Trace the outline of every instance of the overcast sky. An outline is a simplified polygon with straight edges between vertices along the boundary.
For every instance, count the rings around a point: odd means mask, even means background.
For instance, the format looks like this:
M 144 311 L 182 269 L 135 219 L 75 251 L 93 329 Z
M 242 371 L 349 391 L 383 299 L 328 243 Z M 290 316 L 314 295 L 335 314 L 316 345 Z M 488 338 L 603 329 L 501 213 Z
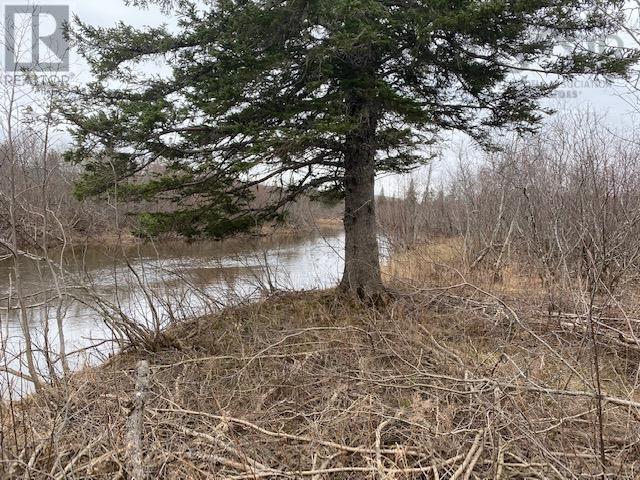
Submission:
M 74 0 L 68 2 L 72 11 L 85 21 L 94 25 L 101 25 L 106 26 L 111 25 L 121 20 L 136 26 L 153 25 L 172 22 L 157 9 L 153 7 L 145 10 L 126 6 L 122 0 Z M 588 79 L 578 80 L 576 87 L 568 85 L 557 93 L 570 98 L 564 99 L 551 99 L 551 104 L 560 108 L 578 108 L 582 106 L 590 105 L 601 111 L 608 111 L 618 118 L 628 110 L 628 105 L 618 96 L 622 89 L 605 88 L 601 86 L 593 86 L 594 82 Z M 42 2 L 40 3 L 62 3 L 64 2 Z M 9 3 L 20 3 L 15 0 Z
M 137 26 L 154 25 L 170 22 L 172 21 L 154 7 L 144 10 L 138 8 L 126 6 L 122 0 L 74 0 L 67 2 L 72 11 L 85 21 L 94 25 L 108 26 L 122 20 L 129 24 Z M 582 81 L 578 81 L 578 87 L 568 86 L 560 92 L 572 97 L 577 97 L 570 100 L 554 102 L 554 104 L 566 104 L 565 106 L 570 108 L 580 105 L 590 104 L 599 109 L 610 109 L 614 112 L 625 112 L 625 103 L 619 99 L 618 92 L 614 89 L 593 86 L 593 82 L 587 78 Z M 52 1 L 39 3 L 65 3 Z M 9 3 L 21 3 L 14 0 Z
M 624 99 L 625 88 L 613 88 L 604 86 L 585 78 L 577 81 L 575 85 L 565 85 L 558 92 L 558 98 L 549 99 L 547 103 L 560 111 L 567 110 L 577 110 L 589 108 L 607 115 L 609 121 L 613 126 L 632 125 L 632 120 L 630 114 L 633 109 Z M 173 20 L 165 16 L 155 7 L 144 9 L 126 6 L 122 0 L 73 0 L 67 1 L 56 0 L 52 1 L 38 1 L 39 4 L 69 5 L 72 13 L 79 16 L 83 21 L 94 25 L 109 26 L 121 21 L 134 26 L 158 25 L 164 23 L 174 24 Z M 89 78 L 87 69 L 77 57 L 72 54 L 70 70 L 72 74 L 84 79 Z M 29 3 L 19 0 L 0 0 L 0 5 L 4 12 L 4 5 L 17 5 Z M 385 180 L 385 184 L 389 185 L 391 181 Z

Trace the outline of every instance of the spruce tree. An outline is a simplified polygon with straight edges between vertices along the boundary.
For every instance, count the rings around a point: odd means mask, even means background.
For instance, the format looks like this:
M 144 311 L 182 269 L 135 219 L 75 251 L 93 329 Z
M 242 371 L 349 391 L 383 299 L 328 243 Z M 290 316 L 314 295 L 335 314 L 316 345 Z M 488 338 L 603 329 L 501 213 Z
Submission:
M 283 205 L 306 192 L 345 199 L 346 263 L 341 288 L 362 297 L 383 293 L 377 240 L 374 195 L 375 175 L 382 172 L 406 172 L 429 161 L 425 146 L 437 141 L 440 131 L 463 131 L 482 145 L 491 148 L 493 135 L 502 131 L 533 131 L 545 113 L 539 102 L 558 87 L 560 79 L 583 74 L 622 77 L 635 58 L 610 49 L 594 53 L 583 48 L 585 39 L 610 35 L 621 18 L 624 1 L 587 0 L 163 0 L 135 0 L 130 3 L 146 9 L 155 4 L 178 20 L 178 28 L 135 29 L 123 23 L 110 28 L 96 28 L 77 20 L 69 31 L 69 37 L 92 68 L 93 82 L 66 92 L 59 108 L 73 125 L 75 144 L 68 157 L 84 165 L 85 173 L 76 190 L 80 197 L 103 194 L 117 185 L 119 198 L 130 201 L 168 199 L 177 202 L 174 210 L 144 214 L 141 220 L 149 234 L 172 230 L 188 236 L 223 236 L 280 216 Z M 269 184 L 277 195 L 266 204 L 252 201 L 256 185 Z M 526 71 L 552 75 L 548 84 L 526 82 Z M 554 49 L 560 38 L 573 49 Z

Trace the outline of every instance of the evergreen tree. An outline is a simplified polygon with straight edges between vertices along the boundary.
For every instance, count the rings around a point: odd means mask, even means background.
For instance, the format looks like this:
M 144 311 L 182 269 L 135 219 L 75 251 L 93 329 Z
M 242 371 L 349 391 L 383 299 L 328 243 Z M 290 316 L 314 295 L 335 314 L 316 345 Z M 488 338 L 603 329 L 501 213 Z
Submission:
M 418 231 L 420 226 L 418 219 L 418 192 L 415 184 L 415 180 L 412 176 L 404 196 L 403 223 L 406 230 L 404 233 L 404 247 L 413 247 L 417 241 Z
M 207 235 L 218 237 L 279 216 L 283 204 L 306 191 L 345 199 L 346 265 L 341 288 L 364 297 L 382 293 L 374 201 L 374 180 L 377 172 L 405 172 L 430 160 L 422 153 L 442 130 L 464 131 L 484 146 L 491 147 L 490 133 L 503 130 L 530 131 L 544 115 L 538 102 L 559 84 L 532 84 L 523 77 L 525 70 L 553 74 L 555 80 L 579 74 L 623 76 L 633 59 L 609 49 L 595 54 L 580 47 L 584 39 L 608 35 L 622 16 L 623 0 L 207 0 L 132 0 L 132 4 L 145 8 L 155 3 L 180 20 L 177 29 L 159 28 L 136 29 L 122 23 L 112 28 L 96 28 L 77 21 L 68 35 L 92 68 L 94 81 L 68 92 L 59 107 L 74 126 L 75 145 L 68 157 L 84 165 L 86 173 L 76 189 L 79 196 L 99 195 L 118 185 L 120 199 L 131 200 L 168 198 L 177 202 L 175 212 L 147 214 L 142 218 L 149 233 L 173 230 L 189 236 Z M 255 186 L 264 183 L 281 186 L 268 206 L 251 202 Z M 562 52 L 553 50 L 559 37 L 576 48 Z M 159 72 L 151 75 L 148 64 Z

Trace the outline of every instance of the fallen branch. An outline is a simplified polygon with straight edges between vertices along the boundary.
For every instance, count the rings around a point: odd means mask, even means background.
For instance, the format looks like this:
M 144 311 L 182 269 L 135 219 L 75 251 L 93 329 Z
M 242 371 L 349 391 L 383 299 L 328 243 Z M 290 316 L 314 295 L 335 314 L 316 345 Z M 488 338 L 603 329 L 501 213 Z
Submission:
M 374 473 L 378 471 L 377 466 L 360 466 L 338 467 L 319 469 L 288 471 L 269 470 L 254 472 L 250 466 L 216 455 L 209 455 L 200 453 L 188 452 L 181 453 L 188 458 L 193 459 L 212 462 L 220 464 L 236 470 L 250 472 L 246 474 L 231 476 L 225 476 L 225 478 L 234 480 L 251 479 L 274 477 L 310 477 L 341 473 Z M 436 469 L 452 465 L 463 459 L 465 455 L 459 455 L 430 466 L 410 468 L 391 468 L 385 469 L 386 473 L 391 474 L 405 474 L 420 473 L 424 474 L 432 472 Z
M 285 433 L 270 431 L 248 421 L 231 417 L 215 415 L 209 413 L 173 408 L 158 408 L 158 409 L 149 410 L 153 413 L 177 413 L 189 415 L 200 416 L 223 422 L 234 423 L 251 429 L 270 437 L 279 438 L 315 444 L 348 452 L 370 455 L 376 455 L 379 450 L 360 447 L 354 447 L 343 445 L 333 442 L 316 439 L 309 437 L 296 435 Z M 402 453 L 414 456 L 422 456 L 426 453 L 411 449 L 407 449 L 397 448 L 395 449 L 380 449 L 379 452 L 386 455 L 394 455 L 401 451 Z
M 128 466 L 129 472 L 132 480 L 144 480 L 146 476 L 143 463 L 143 444 L 144 409 L 149 388 L 150 374 L 149 363 L 146 361 L 140 361 L 137 365 L 137 375 L 133 405 L 127 421 L 126 447 Z

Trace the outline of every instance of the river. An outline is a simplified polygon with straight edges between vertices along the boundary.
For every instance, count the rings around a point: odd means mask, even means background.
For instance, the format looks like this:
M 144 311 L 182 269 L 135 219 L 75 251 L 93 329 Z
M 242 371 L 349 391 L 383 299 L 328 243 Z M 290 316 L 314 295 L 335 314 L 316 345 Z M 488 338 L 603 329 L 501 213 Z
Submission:
M 36 350 L 59 351 L 58 319 L 63 326 L 65 348 L 73 368 L 99 363 L 116 350 L 113 331 L 105 321 L 117 311 L 141 324 L 166 326 L 172 322 L 217 311 L 224 306 L 257 299 L 273 290 L 301 290 L 333 287 L 343 270 L 343 250 L 344 234 L 334 230 L 314 233 L 250 239 L 234 239 L 222 242 L 208 241 L 188 242 L 174 241 L 105 248 L 98 246 L 68 249 L 56 259 L 55 278 L 46 262 L 34 260 L 23 260 L 20 265 L 23 281 L 23 295 L 28 306 L 29 328 Z M 0 342 L 0 366 L 26 372 L 23 355 L 25 342 L 15 297 L 13 260 L 0 261 Z M 0 396 L 4 396 L 10 386 L 15 392 L 29 389 L 28 382 L 6 373 L 0 373 Z M 41 353 L 36 353 L 39 368 L 45 377 L 49 374 Z M 54 367 L 59 373 L 61 366 L 58 361 Z M 65 266 L 60 274 L 59 264 Z

